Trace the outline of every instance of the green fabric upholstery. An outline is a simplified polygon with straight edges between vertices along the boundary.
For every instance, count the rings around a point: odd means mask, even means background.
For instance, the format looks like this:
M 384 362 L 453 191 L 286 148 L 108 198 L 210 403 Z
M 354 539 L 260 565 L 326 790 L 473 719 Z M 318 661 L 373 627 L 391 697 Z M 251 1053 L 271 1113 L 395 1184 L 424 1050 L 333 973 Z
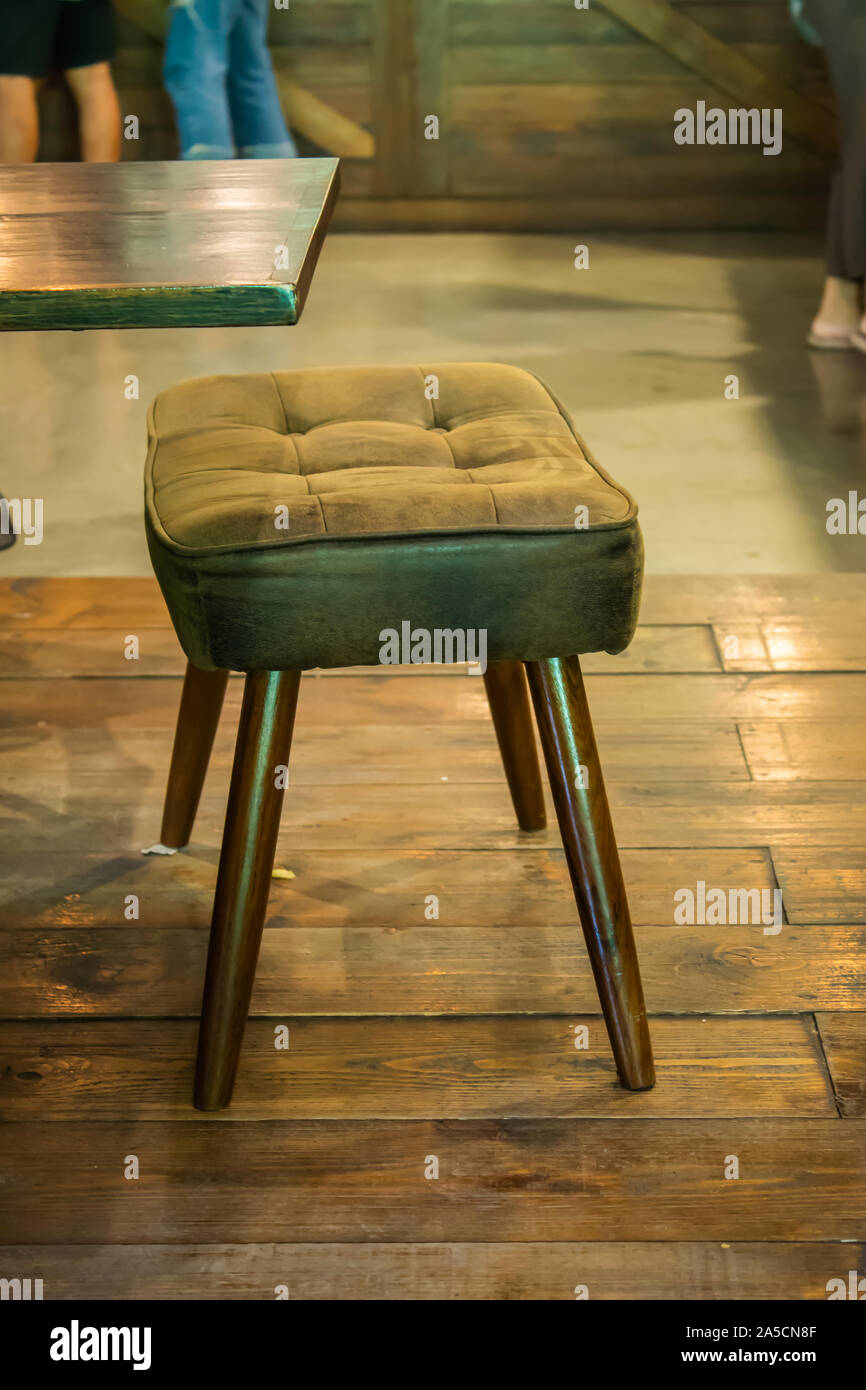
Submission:
M 537 378 L 510 365 L 470 364 L 304 370 L 195 379 L 162 392 L 149 409 L 145 488 L 147 533 L 153 564 L 182 646 L 200 668 L 296 669 L 378 663 L 383 628 L 487 629 L 487 659 L 531 659 L 626 647 L 637 622 L 643 548 L 634 503 L 596 464 L 557 401 Z

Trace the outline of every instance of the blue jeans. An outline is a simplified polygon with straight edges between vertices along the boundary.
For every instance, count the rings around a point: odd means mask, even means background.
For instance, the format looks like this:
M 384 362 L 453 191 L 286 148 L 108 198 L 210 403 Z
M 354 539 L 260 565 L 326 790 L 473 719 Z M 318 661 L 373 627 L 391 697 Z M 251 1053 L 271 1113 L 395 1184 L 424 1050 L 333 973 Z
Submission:
M 174 104 L 183 159 L 229 159 L 237 154 L 252 158 L 296 157 L 297 150 L 283 117 L 266 38 L 270 0 L 173 0 L 164 58 L 164 83 Z

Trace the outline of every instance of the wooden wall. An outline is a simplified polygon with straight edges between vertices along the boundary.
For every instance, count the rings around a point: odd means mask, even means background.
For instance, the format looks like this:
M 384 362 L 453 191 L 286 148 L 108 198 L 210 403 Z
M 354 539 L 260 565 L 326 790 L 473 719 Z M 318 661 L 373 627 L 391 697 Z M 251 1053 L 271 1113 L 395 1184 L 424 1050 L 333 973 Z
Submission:
M 812 227 L 821 223 L 828 170 L 835 151 L 835 122 L 823 55 L 799 39 L 782 0 L 591 0 L 586 11 L 566 0 L 290 0 L 290 8 L 272 13 L 271 48 L 284 102 L 303 151 L 343 154 L 343 193 L 337 225 L 363 227 L 574 229 L 588 227 Z M 117 0 L 119 43 L 115 72 L 124 112 L 140 116 L 140 140 L 124 142 L 125 159 L 173 158 L 177 150 L 170 103 L 161 86 L 160 64 L 166 0 Z M 758 148 L 675 146 L 673 112 L 700 100 L 716 106 L 782 106 L 785 136 L 781 155 L 766 158 Z M 43 159 L 75 157 L 71 104 L 56 83 L 44 93 Z M 439 116 L 440 140 L 424 139 L 424 117 Z

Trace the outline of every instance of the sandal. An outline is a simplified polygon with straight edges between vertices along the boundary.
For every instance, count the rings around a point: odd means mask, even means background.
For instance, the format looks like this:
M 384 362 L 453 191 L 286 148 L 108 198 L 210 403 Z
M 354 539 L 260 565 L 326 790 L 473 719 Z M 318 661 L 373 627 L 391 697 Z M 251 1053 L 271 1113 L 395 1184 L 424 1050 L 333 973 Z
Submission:
M 859 330 L 845 329 L 838 325 L 834 325 L 826 331 L 816 331 L 814 322 L 807 336 L 807 346 L 821 350 L 849 350 L 855 345 L 853 340 Z M 866 352 L 866 346 L 862 349 Z

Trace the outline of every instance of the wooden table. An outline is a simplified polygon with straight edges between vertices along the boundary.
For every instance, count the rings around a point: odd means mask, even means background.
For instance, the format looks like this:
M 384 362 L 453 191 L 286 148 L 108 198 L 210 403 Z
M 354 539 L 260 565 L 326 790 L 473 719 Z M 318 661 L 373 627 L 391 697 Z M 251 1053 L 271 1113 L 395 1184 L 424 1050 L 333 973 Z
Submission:
M 339 187 L 338 161 L 332 158 L 0 166 L 0 330 L 266 325 L 295 324 L 300 316 Z

